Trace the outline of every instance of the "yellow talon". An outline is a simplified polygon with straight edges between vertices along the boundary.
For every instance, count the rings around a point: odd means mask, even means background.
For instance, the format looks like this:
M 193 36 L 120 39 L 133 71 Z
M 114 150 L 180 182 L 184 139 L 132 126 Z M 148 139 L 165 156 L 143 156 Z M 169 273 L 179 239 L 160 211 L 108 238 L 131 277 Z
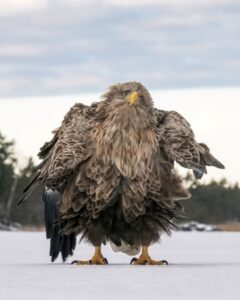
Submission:
M 106 258 L 104 258 L 101 252 L 101 247 L 99 246 L 97 247 L 95 247 L 95 251 L 93 256 L 92 259 L 85 261 L 81 261 L 76 260 L 72 262 L 72 264 L 81 265 L 104 265 L 108 264 L 108 262 Z
M 142 252 L 139 258 L 134 258 L 131 260 L 131 264 L 138 265 L 166 265 L 169 263 L 166 260 L 158 261 L 153 260 L 149 255 L 148 251 L 148 247 L 147 246 L 143 246 L 142 248 Z

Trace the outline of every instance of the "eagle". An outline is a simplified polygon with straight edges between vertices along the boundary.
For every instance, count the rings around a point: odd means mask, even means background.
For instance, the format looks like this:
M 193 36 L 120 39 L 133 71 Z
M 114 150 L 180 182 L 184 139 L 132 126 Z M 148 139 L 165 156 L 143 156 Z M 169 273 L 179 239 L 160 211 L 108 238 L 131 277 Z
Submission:
M 24 191 L 19 203 L 25 202 L 32 190 L 39 182 L 45 186 L 45 218 L 47 230 L 47 237 L 51 238 L 51 253 L 53 261 L 61 251 L 64 261 L 67 256 L 72 254 L 75 247 L 77 235 L 81 235 L 81 239 L 91 243 L 94 248 L 94 253 L 91 259 L 86 261 L 80 260 L 72 262 L 79 265 L 92 264 L 106 265 L 108 261 L 103 255 L 101 249 L 102 244 L 110 243 L 114 251 L 121 251 L 130 255 L 141 254 L 130 262 L 137 265 L 158 265 L 167 264 L 165 260 L 153 260 L 149 254 L 148 247 L 158 241 L 164 232 L 170 234 L 172 229 L 176 226 L 174 222 L 182 213 L 182 208 L 178 200 L 188 199 L 191 195 L 184 186 L 182 180 L 175 170 L 175 163 L 192 170 L 196 179 L 200 179 L 207 171 L 206 166 L 213 166 L 221 169 L 225 168 L 211 153 L 209 149 L 205 144 L 197 142 L 190 125 L 180 114 L 174 111 L 166 111 L 155 108 L 150 93 L 140 82 L 128 82 L 112 85 L 98 102 L 93 103 L 89 106 L 79 103 L 75 104 L 65 116 L 60 127 L 54 131 L 52 140 L 43 145 L 38 155 L 42 161 L 35 171 L 33 178 Z

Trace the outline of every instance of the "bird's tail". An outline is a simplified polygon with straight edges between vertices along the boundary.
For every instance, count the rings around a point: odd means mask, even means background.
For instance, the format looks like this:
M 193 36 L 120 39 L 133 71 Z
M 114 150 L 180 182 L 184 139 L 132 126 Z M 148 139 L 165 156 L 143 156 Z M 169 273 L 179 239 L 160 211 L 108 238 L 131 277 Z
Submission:
M 75 234 L 66 235 L 60 234 L 60 232 L 64 225 L 60 219 L 60 210 L 59 212 L 62 195 L 57 191 L 50 190 L 46 190 L 43 195 L 45 214 L 45 219 L 46 235 L 49 240 L 50 238 L 50 251 L 51 261 L 55 261 L 59 254 L 61 253 L 63 261 L 65 261 L 69 255 L 72 255 L 76 245 L 76 238 Z

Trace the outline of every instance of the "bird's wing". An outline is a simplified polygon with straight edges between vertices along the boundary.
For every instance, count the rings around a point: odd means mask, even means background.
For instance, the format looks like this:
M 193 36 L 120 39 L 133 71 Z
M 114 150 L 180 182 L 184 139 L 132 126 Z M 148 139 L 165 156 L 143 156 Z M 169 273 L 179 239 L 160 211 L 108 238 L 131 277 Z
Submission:
M 40 164 L 36 169 L 36 173 L 28 186 L 24 189 L 23 194 L 19 202 L 21 203 L 31 191 L 36 182 L 41 182 L 51 188 L 57 188 L 61 187 L 69 176 L 74 173 L 80 164 L 91 156 L 92 151 L 91 132 L 94 126 L 94 112 L 97 104 L 87 106 L 77 102 L 66 115 L 60 127 L 54 131 L 54 135 L 51 141 L 44 144 L 38 155 L 42 160 Z
M 43 159 L 40 169 L 39 180 L 43 181 L 48 186 L 53 187 L 57 186 L 63 182 L 67 176 L 74 172 L 81 162 L 87 159 L 91 154 L 91 139 L 90 137 L 94 122 L 93 117 L 93 108 L 79 103 L 74 105 L 66 115 L 61 126 L 57 129 L 53 138 L 50 142 L 45 144 L 40 150 L 38 156 Z
M 157 121 L 157 135 L 159 143 L 164 149 L 172 161 L 176 161 L 182 166 L 189 169 L 192 169 L 196 178 L 199 179 L 207 172 L 206 166 L 212 166 L 223 169 L 224 167 L 210 152 L 209 148 L 203 143 L 198 143 L 195 139 L 195 137 L 190 125 L 187 120 L 178 113 L 174 111 L 164 111 L 155 109 L 155 113 Z

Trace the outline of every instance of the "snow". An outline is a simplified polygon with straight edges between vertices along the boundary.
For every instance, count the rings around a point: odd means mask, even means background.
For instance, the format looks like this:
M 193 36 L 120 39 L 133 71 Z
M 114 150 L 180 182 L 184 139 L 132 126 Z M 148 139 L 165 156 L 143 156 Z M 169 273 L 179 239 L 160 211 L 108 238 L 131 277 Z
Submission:
M 67 263 L 63 264 L 60 259 L 55 263 L 51 263 L 48 254 L 48 242 L 42 232 L 0 232 L 0 300 L 11 300 L 66 299 L 140 299 L 162 299 L 166 300 L 177 299 L 189 299 L 193 300 L 204 299 L 219 300 L 224 299 L 240 299 L 239 283 L 240 279 L 240 233 L 208 232 L 175 232 L 171 238 L 164 236 L 161 243 L 151 247 L 150 253 L 154 259 L 165 259 L 169 261 L 169 266 L 137 266 L 129 265 L 131 257 L 113 252 L 109 246 L 103 247 L 103 252 L 110 264 L 106 266 L 81 266 L 71 265 L 70 262 L 75 259 L 89 259 L 93 250 L 91 246 L 82 243 L 78 245 L 74 257 L 70 258 Z

